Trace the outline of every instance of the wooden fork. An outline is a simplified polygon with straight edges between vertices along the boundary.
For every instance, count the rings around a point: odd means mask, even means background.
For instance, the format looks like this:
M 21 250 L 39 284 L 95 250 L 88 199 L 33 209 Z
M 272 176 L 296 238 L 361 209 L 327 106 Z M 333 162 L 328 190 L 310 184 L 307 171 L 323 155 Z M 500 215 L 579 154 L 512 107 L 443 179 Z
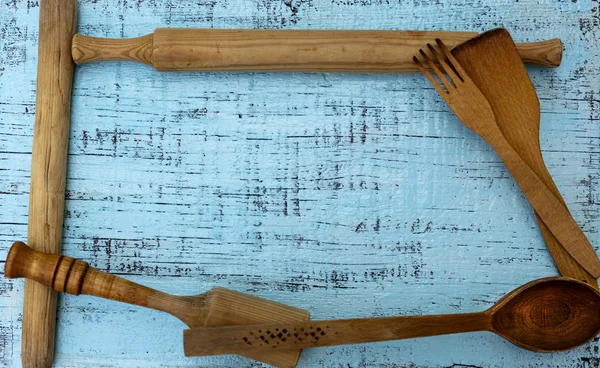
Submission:
M 436 42 L 444 55 L 440 54 L 431 44 L 426 44 L 434 59 L 421 49 L 420 54 L 438 78 L 441 85 L 416 55 L 413 60 L 463 124 L 480 136 L 491 145 L 500 157 L 522 190 L 524 194 L 547 227 L 568 252 L 592 275 L 597 279 L 600 275 L 600 260 L 586 237 L 573 218 L 564 204 L 559 201 L 535 173 L 522 159 L 505 138 L 498 126 L 492 109 L 488 101 L 441 40 L 436 38 Z

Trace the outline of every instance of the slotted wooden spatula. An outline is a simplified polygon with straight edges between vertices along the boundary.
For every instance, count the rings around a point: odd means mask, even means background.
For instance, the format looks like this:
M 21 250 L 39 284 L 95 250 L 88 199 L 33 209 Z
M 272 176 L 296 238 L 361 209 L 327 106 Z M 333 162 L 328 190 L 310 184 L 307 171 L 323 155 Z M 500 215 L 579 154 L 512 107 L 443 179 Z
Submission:
M 540 116 L 540 106 L 537 95 L 525 67 L 520 58 L 509 32 L 504 29 L 496 29 L 487 32 L 460 45 L 451 51 L 486 98 L 494 111 L 496 122 L 506 139 L 528 165 L 564 205 L 563 199 L 545 165 L 541 151 L 539 138 Z M 536 213 L 536 216 L 550 252 L 561 274 L 584 281 L 598 289 L 597 280 L 578 263 L 560 243 Z
M 176 317 L 192 328 L 240 325 L 254 325 L 260 323 L 295 323 L 308 321 L 310 316 L 307 311 L 223 288 L 214 288 L 205 293 L 193 296 L 177 296 L 154 290 L 93 268 L 83 261 L 64 256 L 37 252 L 21 242 L 16 242 L 10 249 L 5 266 L 5 276 L 9 278 L 26 278 L 34 280 L 59 292 L 64 292 L 74 295 L 86 294 L 166 312 Z M 296 349 L 292 351 L 245 351 L 238 354 L 279 367 L 295 367 L 302 349 Z

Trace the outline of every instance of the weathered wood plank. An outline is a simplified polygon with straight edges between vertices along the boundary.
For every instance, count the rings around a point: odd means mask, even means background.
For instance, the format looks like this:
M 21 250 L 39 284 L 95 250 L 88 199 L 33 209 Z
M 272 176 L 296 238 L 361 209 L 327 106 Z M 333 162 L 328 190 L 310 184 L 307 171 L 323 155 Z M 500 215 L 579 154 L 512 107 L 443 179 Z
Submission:
M 530 279 L 557 274 L 528 204 L 492 149 L 461 125 L 420 76 L 307 74 L 158 74 L 150 68 L 123 62 L 80 66 L 75 75 L 64 253 L 88 260 L 94 266 L 164 290 L 185 293 L 201 292 L 217 284 L 311 310 L 314 318 L 331 318 L 477 311 L 489 307 L 499 296 Z M 547 165 L 573 214 L 594 246 L 599 247 L 600 87 L 599 13 L 597 1 L 542 3 L 476 0 L 443 2 L 325 1 L 99 1 L 80 1 L 79 32 L 97 36 L 132 37 L 151 32 L 156 26 L 318 29 L 434 29 L 483 31 L 503 24 L 521 42 L 560 36 L 565 44 L 564 64 L 557 70 L 529 68 L 542 103 L 541 143 Z M 240 357 L 183 358 L 180 322 L 159 313 L 84 297 L 65 297 L 60 300 L 56 367 L 257 366 Z M 34 102 L 38 4 L 32 1 L 4 0 L 0 12 L 0 259 L 14 240 L 25 239 Z M 522 367 L 595 366 L 600 360 L 597 341 L 565 354 L 542 355 L 523 351 L 490 334 L 484 333 L 365 345 L 307 350 L 300 361 L 304 367 L 377 367 L 518 366 Z M 23 282 L 0 279 L 0 365 L 20 367 L 20 322 Z

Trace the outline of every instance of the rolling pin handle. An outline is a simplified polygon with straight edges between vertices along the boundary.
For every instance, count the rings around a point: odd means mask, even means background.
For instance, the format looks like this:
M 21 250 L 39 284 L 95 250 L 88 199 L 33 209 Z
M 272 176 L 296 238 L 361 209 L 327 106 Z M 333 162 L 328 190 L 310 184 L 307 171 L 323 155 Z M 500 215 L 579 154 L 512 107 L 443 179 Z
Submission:
M 131 61 L 143 63 L 152 66 L 153 64 L 153 34 L 146 35 L 141 37 L 120 39 L 108 38 L 99 38 L 75 34 L 73 38 L 72 47 L 72 54 L 73 60 L 77 65 L 100 61 Z

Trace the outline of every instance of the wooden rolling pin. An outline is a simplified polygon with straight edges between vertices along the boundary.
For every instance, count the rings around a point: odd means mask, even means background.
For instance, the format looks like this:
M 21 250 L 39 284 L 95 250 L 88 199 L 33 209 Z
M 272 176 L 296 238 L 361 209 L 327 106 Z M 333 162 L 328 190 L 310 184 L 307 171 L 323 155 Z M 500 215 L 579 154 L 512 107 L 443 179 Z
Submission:
M 106 39 L 75 35 L 72 44 L 72 53 L 75 63 L 82 64 L 97 61 L 120 60 L 136 61 L 153 66 L 158 71 L 239 71 L 292 72 L 348 72 L 371 73 L 405 73 L 418 72 L 412 58 L 423 45 L 440 37 L 449 47 L 453 47 L 477 35 L 473 32 L 407 31 L 349 31 L 327 30 L 237 30 L 215 29 L 170 29 L 158 28 L 153 34 L 131 39 Z M 558 38 L 547 41 L 517 44 L 518 51 L 524 62 L 549 67 L 559 67 L 562 56 L 562 43 Z
M 66 180 L 72 80 L 74 66 L 71 58 L 67 57 L 76 28 L 77 12 L 77 0 L 41 0 L 39 7 L 39 35 L 35 123 L 33 129 L 33 140 L 28 224 L 28 243 L 34 249 L 48 253 L 60 253 L 62 240 L 65 188 Z M 22 338 L 22 367 L 27 368 L 50 368 L 53 362 L 57 295 L 51 289 L 32 281 L 25 281 Z

